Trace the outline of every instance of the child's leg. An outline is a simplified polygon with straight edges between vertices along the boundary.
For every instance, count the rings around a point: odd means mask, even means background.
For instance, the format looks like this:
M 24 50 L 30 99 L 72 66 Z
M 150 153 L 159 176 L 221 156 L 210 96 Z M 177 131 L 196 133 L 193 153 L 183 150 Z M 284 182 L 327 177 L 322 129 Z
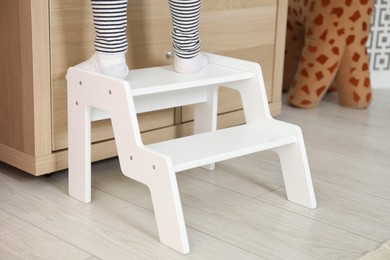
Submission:
M 95 47 L 96 53 L 88 60 L 78 65 L 78 67 L 95 71 L 114 77 L 125 79 L 128 73 L 128 68 L 126 63 L 125 54 L 128 48 L 126 31 L 127 25 L 127 0 L 91 0 L 95 31 Z
M 201 45 L 199 33 L 200 12 L 201 0 L 169 0 L 169 4 L 171 13 L 173 28 L 172 33 L 174 52 L 175 52 L 174 65 L 176 71 L 182 73 L 193 73 L 198 71 L 207 65 L 207 57 L 200 53 Z

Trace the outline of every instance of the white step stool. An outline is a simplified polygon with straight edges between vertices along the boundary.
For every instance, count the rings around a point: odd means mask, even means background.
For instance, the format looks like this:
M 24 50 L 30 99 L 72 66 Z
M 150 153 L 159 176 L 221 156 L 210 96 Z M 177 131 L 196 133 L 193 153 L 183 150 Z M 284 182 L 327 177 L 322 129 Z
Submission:
M 90 133 L 91 121 L 111 118 L 122 172 L 127 176 L 148 186 L 150 190 L 160 238 L 162 243 L 184 254 L 189 253 L 189 246 L 176 178 L 176 172 L 207 165 L 208 169 L 213 169 L 216 162 L 269 149 L 276 151 L 280 158 L 288 200 L 310 208 L 316 208 L 316 202 L 302 134 L 300 127 L 273 119 L 269 110 L 261 69 L 259 65 L 255 63 L 206 53 L 210 64 L 200 72 L 192 74 L 181 74 L 174 72 L 173 67 L 169 66 L 131 70 L 127 80 L 119 80 L 103 75 L 70 67 L 67 75 L 68 85 L 69 171 L 69 194 L 86 204 L 91 201 L 91 145 Z M 145 146 L 142 141 L 136 113 L 186 105 L 195 103 L 194 135 Z M 240 91 L 246 120 L 246 125 L 216 130 L 217 114 L 217 89 L 221 85 Z

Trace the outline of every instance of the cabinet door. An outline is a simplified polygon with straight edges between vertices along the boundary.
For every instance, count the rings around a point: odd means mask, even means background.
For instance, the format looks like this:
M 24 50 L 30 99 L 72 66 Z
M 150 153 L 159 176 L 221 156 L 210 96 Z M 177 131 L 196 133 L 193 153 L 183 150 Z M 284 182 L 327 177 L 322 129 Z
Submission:
M 263 0 L 253 1 L 221 1 L 203 1 L 203 7 L 201 33 L 202 37 L 203 48 L 209 52 L 218 53 L 224 55 L 257 62 L 261 65 L 264 76 L 268 100 L 273 103 L 273 85 L 276 40 L 278 5 L 278 1 Z M 238 92 L 225 88 L 220 88 L 219 95 L 219 103 L 218 110 L 219 116 L 219 127 L 224 127 L 244 123 L 241 100 Z M 193 106 L 187 106 L 182 108 L 182 122 L 187 122 L 193 120 Z
M 50 0 L 50 28 L 51 62 L 52 110 L 52 149 L 56 151 L 67 147 L 67 131 L 66 82 L 65 77 L 68 67 L 75 65 L 89 58 L 94 52 L 94 34 L 92 13 L 90 0 Z M 128 30 L 129 48 L 127 54 L 127 63 L 131 69 L 170 64 L 171 61 L 166 59 L 165 52 L 171 49 L 171 21 L 167 1 L 145 0 L 136 0 L 129 2 L 128 17 Z M 173 125 L 175 112 L 173 108 L 139 115 L 140 129 L 146 131 L 167 127 Z M 113 138 L 110 120 L 92 123 L 92 143 Z

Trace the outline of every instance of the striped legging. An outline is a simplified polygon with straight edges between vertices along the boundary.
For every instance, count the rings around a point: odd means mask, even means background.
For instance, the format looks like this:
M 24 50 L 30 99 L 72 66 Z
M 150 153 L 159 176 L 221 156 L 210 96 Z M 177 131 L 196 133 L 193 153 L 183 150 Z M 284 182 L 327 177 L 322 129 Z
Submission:
M 128 47 L 126 34 L 127 22 L 127 0 L 91 0 L 93 12 L 95 32 L 95 48 L 97 52 L 106 53 L 122 53 L 126 52 Z M 172 19 L 172 35 L 173 47 L 176 55 L 181 58 L 187 59 L 195 57 L 200 51 L 201 46 L 199 32 L 200 12 L 201 0 L 168 0 Z

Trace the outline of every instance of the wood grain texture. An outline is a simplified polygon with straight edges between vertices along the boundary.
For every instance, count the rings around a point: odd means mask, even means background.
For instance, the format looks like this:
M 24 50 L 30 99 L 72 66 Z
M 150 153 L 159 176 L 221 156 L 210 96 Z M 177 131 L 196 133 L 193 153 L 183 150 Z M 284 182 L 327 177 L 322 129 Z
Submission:
M 0 134 L 0 142 L 9 147 L 37 157 L 51 153 L 51 138 L 42 138 L 42 136 L 51 136 L 51 123 L 50 79 L 46 76 L 50 74 L 49 53 L 48 12 L 48 2 L 43 0 L 36 1 L 32 4 L 28 1 L 11 1 L 1 0 L 0 5 L 0 25 L 0 34 L 1 38 L 0 49 L 1 56 L 0 63 L 1 90 L 0 101 L 0 123 L 2 127 Z
M 0 35 L 2 40 L 0 42 L 0 51 L 1 55 L 0 64 L 0 76 L 2 80 L 0 84 L 1 88 L 0 103 L 0 126 L 1 124 L 0 139 L 1 143 L 8 146 L 25 152 L 31 155 L 34 155 L 34 134 L 33 129 L 27 129 L 27 124 L 33 127 L 32 98 L 32 75 L 31 70 L 32 64 L 32 60 L 31 39 L 31 28 L 30 23 L 31 15 L 28 11 L 30 5 L 27 1 L 25 8 L 23 8 L 22 1 L 12 1 L 0 0 Z
M 89 254 L 65 242 L 61 239 L 33 225 L 29 222 L 17 217 L 12 214 L 0 209 L 0 225 L 1 233 L 0 254 L 2 258 L 13 259 L 49 259 L 55 257 L 59 259 L 77 259 L 82 260 L 91 257 Z
M 275 41 L 275 52 L 273 68 L 273 83 L 271 91 L 272 91 L 272 98 L 268 99 L 275 103 L 280 102 L 282 97 L 281 95 L 282 91 L 283 77 L 282 78 L 284 65 L 284 60 L 285 52 L 280 50 L 286 49 L 285 48 L 286 29 L 287 19 L 288 1 L 278 1 L 276 24 L 276 28 L 275 30 L 276 34 Z
M 51 146 L 52 143 L 50 138 L 41 138 L 44 137 L 50 137 L 52 134 L 51 117 L 52 113 L 51 88 L 51 84 L 49 75 L 51 70 L 50 65 L 50 55 L 49 12 L 49 2 L 46 0 L 31 0 L 31 18 L 32 54 L 33 91 L 33 95 L 34 131 L 34 155 L 37 157 L 51 154 L 52 151 Z M 23 118 L 27 121 L 29 119 Z

